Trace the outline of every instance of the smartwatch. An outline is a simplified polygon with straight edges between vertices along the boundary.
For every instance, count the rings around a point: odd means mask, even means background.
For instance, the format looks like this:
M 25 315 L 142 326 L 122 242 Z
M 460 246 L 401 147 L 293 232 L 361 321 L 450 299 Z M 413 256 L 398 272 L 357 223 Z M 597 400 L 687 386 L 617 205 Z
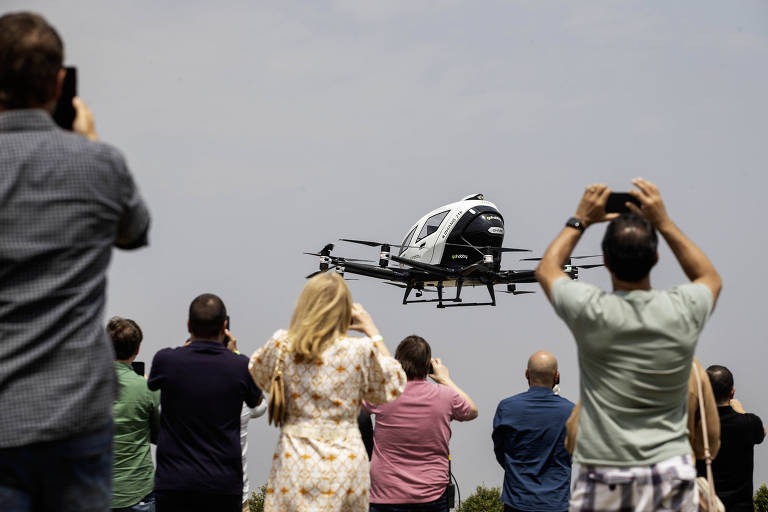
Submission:
M 576 229 L 583 233 L 585 229 L 585 227 L 581 220 L 576 217 L 570 217 L 564 226 L 574 228 Z

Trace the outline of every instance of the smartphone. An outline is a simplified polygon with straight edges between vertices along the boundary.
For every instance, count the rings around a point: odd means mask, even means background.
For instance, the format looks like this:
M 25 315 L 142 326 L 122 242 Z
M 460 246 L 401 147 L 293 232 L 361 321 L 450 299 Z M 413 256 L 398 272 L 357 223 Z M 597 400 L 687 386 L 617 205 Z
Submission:
M 133 361 L 131 364 L 135 373 L 140 376 L 144 377 L 146 372 L 145 367 L 145 362 L 141 361 Z
M 607 213 L 625 213 L 630 211 L 625 203 L 630 202 L 640 207 L 642 207 L 638 199 L 626 192 L 615 192 L 610 194 L 607 200 L 605 211 Z
M 66 73 L 62 87 L 61 95 L 59 97 L 53 113 L 53 118 L 57 125 L 66 130 L 72 131 L 76 113 L 72 103 L 73 98 L 77 95 L 77 71 L 75 67 L 65 67 Z

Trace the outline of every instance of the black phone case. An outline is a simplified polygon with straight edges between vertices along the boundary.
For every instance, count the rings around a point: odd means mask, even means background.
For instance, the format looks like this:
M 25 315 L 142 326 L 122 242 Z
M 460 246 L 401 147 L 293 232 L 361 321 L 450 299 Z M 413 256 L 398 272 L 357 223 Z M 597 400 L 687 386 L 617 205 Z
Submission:
M 56 124 L 62 128 L 67 130 L 72 131 L 76 113 L 72 103 L 73 98 L 77 95 L 77 77 L 76 68 L 72 67 L 66 67 L 66 74 L 62 88 L 61 94 L 58 100 L 52 115 Z

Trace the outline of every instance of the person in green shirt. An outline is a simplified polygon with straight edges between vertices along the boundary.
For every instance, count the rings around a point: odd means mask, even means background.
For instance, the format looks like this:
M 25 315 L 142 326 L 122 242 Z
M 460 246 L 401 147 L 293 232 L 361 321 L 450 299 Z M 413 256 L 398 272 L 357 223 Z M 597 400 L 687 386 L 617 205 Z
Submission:
M 112 511 L 129 512 L 154 512 L 155 508 L 154 498 L 152 494 L 154 483 L 154 467 L 150 450 L 150 443 L 155 441 L 160 419 L 159 411 L 160 393 L 148 390 L 146 377 L 138 375 L 133 369 L 132 364 L 138 354 L 143 336 L 141 329 L 134 320 L 114 316 L 108 323 L 107 330 L 115 349 L 115 367 L 119 384 L 119 396 L 113 405 L 115 427 L 114 446 L 113 486 L 111 507 Z
M 547 250 L 535 274 L 558 315 L 570 329 L 576 342 L 580 372 L 581 411 L 573 460 L 581 465 L 571 496 L 570 510 L 697 510 L 698 499 L 687 429 L 687 391 L 693 356 L 699 336 L 714 307 L 723 282 L 709 259 L 670 219 L 656 185 L 641 178 L 632 181 L 636 188 L 629 192 L 641 207 L 627 201 L 627 214 L 606 213 L 605 208 L 611 190 L 603 183 L 588 186 L 574 215 Z M 562 268 L 587 226 L 610 220 L 602 243 L 604 262 L 611 277 L 613 292 L 607 292 L 591 284 L 569 279 Z M 691 282 L 665 290 L 652 289 L 649 273 L 658 260 L 657 231 L 663 237 Z

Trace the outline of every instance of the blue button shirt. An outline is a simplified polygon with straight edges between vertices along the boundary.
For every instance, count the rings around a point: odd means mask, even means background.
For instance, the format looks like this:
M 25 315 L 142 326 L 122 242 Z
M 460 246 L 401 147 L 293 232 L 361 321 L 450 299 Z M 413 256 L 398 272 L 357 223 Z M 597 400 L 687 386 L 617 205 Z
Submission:
M 533 386 L 527 391 L 501 401 L 494 416 L 492 439 L 497 460 L 505 472 L 502 501 L 510 507 L 526 511 L 566 511 L 568 507 L 571 472 L 571 455 L 565 450 L 566 422 L 574 406 L 572 402 L 553 393 L 552 389 L 542 386 Z

